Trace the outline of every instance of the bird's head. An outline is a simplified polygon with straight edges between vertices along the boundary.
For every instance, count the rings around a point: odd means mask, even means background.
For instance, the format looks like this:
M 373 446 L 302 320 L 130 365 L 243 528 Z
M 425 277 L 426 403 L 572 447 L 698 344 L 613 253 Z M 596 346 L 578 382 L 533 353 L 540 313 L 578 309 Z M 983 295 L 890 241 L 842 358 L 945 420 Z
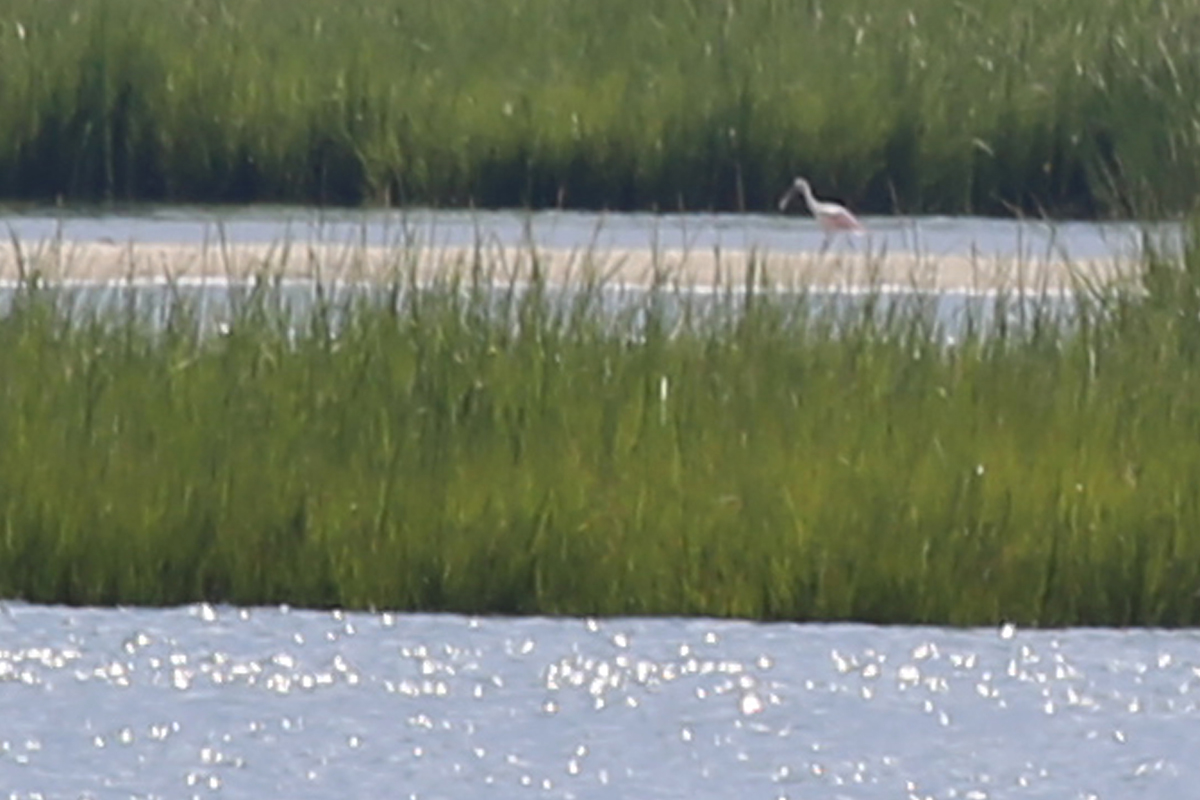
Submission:
M 811 190 L 806 179 L 802 177 L 797 177 L 781 199 L 778 205 L 780 211 L 784 211 L 794 197 L 799 196 Z

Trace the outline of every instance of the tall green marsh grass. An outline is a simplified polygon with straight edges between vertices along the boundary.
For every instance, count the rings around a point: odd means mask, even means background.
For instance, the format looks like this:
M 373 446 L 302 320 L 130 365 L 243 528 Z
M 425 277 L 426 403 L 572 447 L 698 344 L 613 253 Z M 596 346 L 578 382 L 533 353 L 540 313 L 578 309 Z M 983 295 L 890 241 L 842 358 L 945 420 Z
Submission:
M 909 0 L 903 3 L 754 0 L 347 0 L 336 4 L 307 0 L 5 0 L 0 15 L 0 197 L 40 199 L 276 201 L 686 209 L 768 209 L 794 173 L 806 173 L 817 187 L 869 212 L 1022 213 L 1082 216 L 1152 216 L 1190 210 L 1200 172 L 1199 11 L 1187 0 Z
M 179 285 L 149 305 L 131 288 L 103 308 L 32 277 L 15 289 L 0 322 L 0 597 L 67 603 L 175 604 L 197 600 L 493 613 L 717 615 L 769 619 L 971 624 L 1195 625 L 1200 619 L 1200 254 L 1200 239 L 1179 256 L 1149 250 L 1140 287 L 1062 300 L 998 297 L 990 313 L 947 326 L 923 299 L 868 296 L 852 306 L 831 305 L 828 298 L 734 285 L 704 296 L 662 286 L 613 301 L 614 289 L 580 276 L 567 293 L 545 282 L 497 284 L 486 260 L 424 287 L 404 273 L 366 293 L 314 286 L 301 314 L 286 286 L 269 278 L 230 289 L 222 326 Z

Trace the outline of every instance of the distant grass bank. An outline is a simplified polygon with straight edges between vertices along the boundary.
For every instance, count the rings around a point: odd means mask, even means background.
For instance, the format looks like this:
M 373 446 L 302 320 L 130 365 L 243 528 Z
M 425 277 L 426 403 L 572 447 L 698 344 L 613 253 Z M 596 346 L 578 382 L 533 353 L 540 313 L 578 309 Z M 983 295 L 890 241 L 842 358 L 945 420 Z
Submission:
M 350 0 L 6 0 L 0 4 L 0 197 L 43 200 L 252 201 L 667 209 L 766 209 L 794 173 L 806 173 L 819 189 L 868 212 L 1025 213 L 1084 217 L 1170 214 L 1191 209 L 1200 171 L 1200 7 L 1189 0 L 914 0 L 904 3 L 749 0 Z
M 1178 626 L 1200 621 L 1200 245 L 1179 259 L 1148 255 L 1138 291 L 1082 295 L 1074 306 L 1037 302 L 1017 325 L 966 319 L 951 341 L 926 304 L 867 297 L 856 310 L 835 311 L 804 296 L 732 287 L 707 298 L 661 289 L 632 295 L 615 311 L 582 275 L 566 303 L 542 284 L 495 286 L 485 262 L 435 286 L 414 287 L 402 272 L 376 292 L 340 297 L 320 292 L 299 326 L 276 284 L 228 289 L 233 317 L 217 332 L 182 292 L 153 309 L 121 302 L 100 311 L 69 301 L 67 289 L 25 281 L 0 317 L 0 597 L 73 604 L 173 604 L 195 601 L 499 613 L 712 615 L 795 620 L 863 620 L 886 623 Z

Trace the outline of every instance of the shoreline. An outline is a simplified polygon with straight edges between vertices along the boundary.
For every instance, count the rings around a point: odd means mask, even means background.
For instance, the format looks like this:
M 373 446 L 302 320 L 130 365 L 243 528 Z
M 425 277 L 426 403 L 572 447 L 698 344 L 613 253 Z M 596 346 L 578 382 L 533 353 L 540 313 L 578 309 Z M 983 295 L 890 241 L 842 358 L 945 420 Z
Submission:
M 1081 260 L 952 255 L 936 256 L 910 252 L 875 253 L 840 250 L 833 252 L 778 253 L 741 250 L 684 250 L 664 248 L 572 249 L 531 246 L 388 247 L 317 243 L 235 244 L 151 244 L 58 240 L 34 245 L 11 243 L 0 249 L 0 284 L 14 285 L 34 275 L 50 283 L 236 282 L 264 276 L 288 280 L 365 283 L 415 279 L 425 284 L 453 277 L 502 283 L 527 281 L 539 275 L 553 286 L 589 282 L 636 288 L 660 286 L 694 289 L 738 288 L 751 278 L 761 287 L 826 291 L 957 291 L 980 294 L 1001 292 L 1054 294 L 1115 285 L 1134 274 L 1134 264 L 1117 258 Z

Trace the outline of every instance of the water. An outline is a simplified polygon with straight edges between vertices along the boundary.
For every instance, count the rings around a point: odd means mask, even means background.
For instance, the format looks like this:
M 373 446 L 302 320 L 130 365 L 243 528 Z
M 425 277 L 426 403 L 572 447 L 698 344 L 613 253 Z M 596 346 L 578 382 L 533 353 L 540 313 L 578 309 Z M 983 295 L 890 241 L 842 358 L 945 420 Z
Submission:
M 199 606 L 166 610 L 52 608 L 15 604 L 0 606 L 0 796 L 11 798 L 285 797 L 290 798 L 688 798 L 694 800 L 805 798 L 1060 798 L 1188 797 L 1200 776 L 1192 739 L 1200 694 L 1200 639 L 1195 632 L 1072 630 L 1050 632 L 779 624 L 669 619 L 559 620 L 317 612 Z
M 130 315 L 161 331 L 182 308 L 194 315 L 204 335 L 228 334 L 244 317 L 245 309 L 258 302 L 288 322 L 290 337 L 306 336 L 316 308 L 322 309 L 322 321 L 336 335 L 361 306 L 356 301 L 385 302 L 392 299 L 384 287 L 352 284 L 318 288 L 308 280 L 285 280 L 271 286 L 266 300 L 254 300 L 255 289 L 253 283 L 197 282 L 169 286 L 155 282 L 124 284 L 75 283 L 54 287 L 49 295 L 63 315 L 79 321 L 93 318 L 127 320 Z M 902 320 L 919 318 L 937 326 L 937 335 L 947 346 L 962 338 L 968 329 L 987 335 L 1003 319 L 1006 330 L 1016 330 L 1038 319 L 1053 319 L 1067 326 L 1077 317 L 1078 307 L 1071 298 L 1031 295 L 1003 299 L 969 291 L 907 292 L 874 295 L 836 290 L 805 294 L 803 304 L 812 320 L 839 321 L 853 331 L 868 314 L 884 330 L 893 315 Z M 723 294 L 695 292 L 675 294 L 668 290 L 654 306 L 668 328 L 686 317 L 699 326 L 707 320 L 719 323 L 744 307 Z M 601 290 L 593 310 L 613 323 L 613 334 L 639 336 L 646 317 L 627 313 L 631 308 L 645 310 L 648 303 L 644 288 L 608 287 Z M 506 302 L 507 289 L 500 287 L 491 295 L 496 319 L 510 319 L 520 306 Z M 576 297 L 573 289 L 548 287 L 543 295 L 548 303 L 569 307 Z M 0 317 L 10 313 L 21 291 L 16 285 L 0 285 Z
M 815 252 L 829 243 L 810 216 L 773 214 L 679 214 L 492 211 L 374 210 L 323 210 L 301 207 L 255 205 L 246 207 L 151 206 L 110 209 L 0 209 L 0 226 L 26 243 L 60 238 L 84 242 L 197 243 L 219 239 L 242 244 L 318 240 L 385 245 L 414 241 L 429 245 L 522 244 L 531 240 L 541 246 L 567 248 L 634 248 L 758 250 L 774 253 Z M 973 217 L 876 217 L 863 220 L 870 234 L 862 239 L 836 239 L 832 246 L 884 252 L 915 252 L 933 256 L 977 254 L 1002 257 L 1090 259 L 1124 255 L 1136 250 L 1143 231 L 1169 238 L 1178 234 L 1178 225 L 1162 224 L 1021 221 Z

